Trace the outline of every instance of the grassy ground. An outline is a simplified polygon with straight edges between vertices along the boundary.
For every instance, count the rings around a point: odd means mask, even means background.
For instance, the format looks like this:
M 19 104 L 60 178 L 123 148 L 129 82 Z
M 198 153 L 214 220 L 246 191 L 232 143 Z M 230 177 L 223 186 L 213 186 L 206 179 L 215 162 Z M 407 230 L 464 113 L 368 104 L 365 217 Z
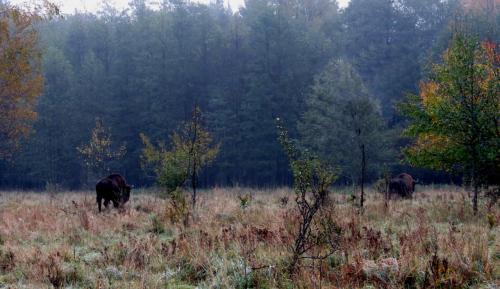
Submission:
M 387 206 L 378 194 L 369 194 L 364 214 L 360 216 L 347 195 L 334 193 L 322 218 L 335 221 L 337 238 L 334 253 L 324 259 L 303 259 L 298 271 L 291 277 L 286 270 L 298 223 L 293 193 L 287 190 L 257 191 L 242 189 L 216 189 L 202 193 L 195 216 L 186 224 L 174 221 L 171 204 L 151 194 L 134 194 L 123 210 L 111 209 L 98 214 L 93 192 L 77 193 L 42 194 L 18 192 L 0 192 L 0 288 L 293 288 L 498 288 L 500 275 L 500 240 L 499 232 L 500 210 L 498 205 L 487 211 L 483 202 L 480 215 L 474 218 L 467 193 L 455 188 L 421 188 L 413 200 L 390 201 Z

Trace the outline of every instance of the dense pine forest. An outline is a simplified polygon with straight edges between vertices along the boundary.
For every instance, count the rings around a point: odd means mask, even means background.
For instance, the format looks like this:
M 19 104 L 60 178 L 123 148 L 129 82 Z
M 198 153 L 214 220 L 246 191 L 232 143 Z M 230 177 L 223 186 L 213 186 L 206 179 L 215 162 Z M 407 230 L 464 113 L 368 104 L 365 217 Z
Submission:
M 42 68 L 45 86 L 36 106 L 37 117 L 30 135 L 22 140 L 17 153 L 0 161 L 0 188 L 42 189 L 48 186 L 76 189 L 93 185 L 96 178 L 85 165 L 80 149 L 89 142 L 97 122 L 109 135 L 112 147 L 121 151 L 119 158 L 109 160 L 108 170 L 123 173 L 131 184 L 150 185 L 155 181 L 141 168 L 141 156 L 145 147 L 140 135 L 145 134 L 154 144 L 161 142 L 168 144 L 173 131 L 190 119 L 194 108 L 199 105 L 205 126 L 220 147 L 218 156 L 199 178 L 201 186 L 226 185 L 256 186 L 260 187 L 290 185 L 292 180 L 287 158 L 277 139 L 276 118 L 280 118 L 293 137 L 300 140 L 300 146 L 311 150 L 341 170 L 340 184 L 357 183 L 360 142 L 366 153 L 368 182 L 380 178 L 384 172 L 410 171 L 423 182 L 459 182 L 461 178 L 440 172 L 409 168 L 402 160 L 401 149 L 411 141 L 400 134 L 407 122 L 396 106 L 410 94 L 418 94 L 420 82 L 428 76 L 432 63 L 439 61 L 455 30 L 463 29 L 478 40 L 498 41 L 499 14 L 494 1 L 414 0 L 351 0 L 348 7 L 340 9 L 334 0 L 307 1 L 247 0 L 244 7 L 236 11 L 219 0 L 209 4 L 172 0 L 151 7 L 143 0 L 135 0 L 122 12 L 106 4 L 97 14 L 77 13 L 36 24 L 42 53 Z M 355 124 L 363 127 L 362 133 L 354 129 Z

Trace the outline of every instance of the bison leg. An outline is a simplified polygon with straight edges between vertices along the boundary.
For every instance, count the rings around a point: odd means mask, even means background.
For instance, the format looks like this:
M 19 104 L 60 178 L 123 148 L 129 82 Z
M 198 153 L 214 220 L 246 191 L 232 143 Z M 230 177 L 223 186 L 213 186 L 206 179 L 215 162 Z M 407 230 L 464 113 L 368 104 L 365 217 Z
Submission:
M 102 198 L 101 196 L 97 196 L 96 200 L 98 205 L 99 212 L 101 212 L 101 206 Z
M 107 209 L 110 201 L 109 199 L 105 199 L 104 202 L 105 209 L 106 207 Z
M 113 198 L 111 199 L 115 208 L 118 208 L 120 206 L 121 196 L 122 198 L 121 188 L 117 188 L 119 189 L 113 192 Z
M 405 198 L 410 198 L 411 196 L 410 188 L 408 187 L 406 183 L 402 183 L 402 189 L 404 197 Z

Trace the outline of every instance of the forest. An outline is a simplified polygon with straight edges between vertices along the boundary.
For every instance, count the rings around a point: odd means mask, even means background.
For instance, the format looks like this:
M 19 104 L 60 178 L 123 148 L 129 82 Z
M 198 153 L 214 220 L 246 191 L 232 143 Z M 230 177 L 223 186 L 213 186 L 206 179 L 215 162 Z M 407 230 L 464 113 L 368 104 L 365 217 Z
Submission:
M 335 0 L 249 0 L 236 11 L 220 0 L 208 4 L 179 0 L 150 1 L 132 0 L 127 9 L 119 10 L 105 0 L 98 12 L 63 14 L 59 5 L 47 0 L 33 1 L 28 4 L 0 0 L 0 288 L 233 289 L 320 289 L 324 288 L 383 289 L 499 289 L 500 271 L 500 107 L 499 0 L 352 0 L 342 9 Z
M 108 135 L 111 148 L 122 151 L 120 156 L 106 161 L 106 171 L 121 172 L 134 186 L 154 185 L 154 179 L 141 168 L 141 157 L 144 147 L 140 135 L 144 134 L 154 143 L 169 143 L 173 132 L 189 119 L 196 105 L 201 109 L 204 125 L 221 149 L 213 163 L 201 173 L 199 182 L 202 187 L 223 186 L 277 187 L 293 184 L 287 158 L 278 142 L 275 120 L 279 117 L 294 138 L 342 172 L 337 184 L 348 185 L 358 182 L 359 142 L 366 143 L 366 178 L 369 183 L 380 178 L 384 172 L 410 171 L 423 183 L 461 183 L 463 174 L 440 170 L 432 170 L 409 166 L 401 152 L 413 140 L 402 133 L 409 121 L 397 106 L 411 94 L 418 94 L 420 82 L 429 77 L 432 64 L 440 60 L 455 31 L 462 29 L 480 41 L 498 41 L 498 11 L 493 1 L 389 0 L 352 0 L 346 8 L 340 9 L 335 0 L 287 1 L 249 0 L 237 11 L 219 1 L 203 4 L 173 0 L 152 7 L 142 0 L 133 0 L 127 10 L 119 11 L 107 4 L 96 14 L 78 12 L 35 23 L 41 56 L 40 65 L 44 85 L 42 94 L 36 98 L 31 132 L 20 138 L 15 153 L 4 154 L 0 162 L 0 188 L 43 189 L 50 185 L 68 189 L 91 188 L 99 175 L 90 171 L 79 149 L 88 143 L 98 122 Z M 352 127 L 357 124 L 364 126 L 364 133 L 357 135 Z M 362 102 L 349 104 L 353 98 Z M 362 116 L 353 118 L 352 112 Z

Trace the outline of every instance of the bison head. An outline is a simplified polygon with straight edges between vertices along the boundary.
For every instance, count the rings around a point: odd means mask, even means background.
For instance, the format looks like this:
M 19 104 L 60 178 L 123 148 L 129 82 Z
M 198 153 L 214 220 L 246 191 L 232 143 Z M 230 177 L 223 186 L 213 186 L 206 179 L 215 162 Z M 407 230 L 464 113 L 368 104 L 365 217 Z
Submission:
M 129 200 L 130 196 L 131 188 L 129 185 L 126 185 L 124 189 L 122 190 L 121 199 L 121 204 L 125 204 Z

